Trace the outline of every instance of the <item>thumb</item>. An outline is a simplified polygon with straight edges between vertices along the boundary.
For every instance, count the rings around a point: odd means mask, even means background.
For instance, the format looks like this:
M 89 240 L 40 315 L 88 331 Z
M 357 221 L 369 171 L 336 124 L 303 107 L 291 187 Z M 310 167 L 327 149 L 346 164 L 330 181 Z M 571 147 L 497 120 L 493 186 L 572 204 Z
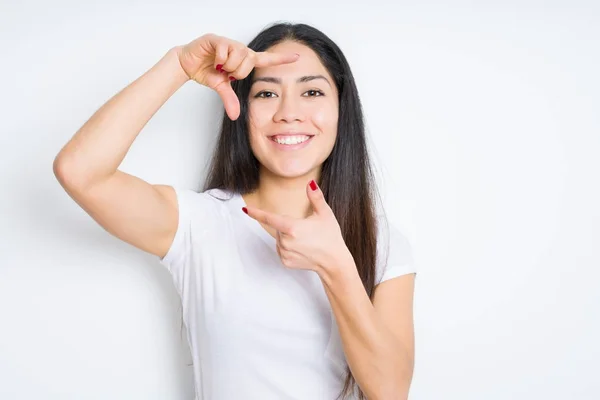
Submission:
M 311 180 L 307 186 L 307 195 L 312 205 L 314 212 L 318 214 L 322 214 L 328 210 L 329 206 L 326 201 L 324 197 L 323 193 L 314 180 Z
M 240 113 L 240 105 L 239 100 L 237 96 L 233 90 L 229 81 L 220 82 L 214 89 L 220 97 L 223 103 L 228 116 L 231 120 L 235 120 L 239 117 Z

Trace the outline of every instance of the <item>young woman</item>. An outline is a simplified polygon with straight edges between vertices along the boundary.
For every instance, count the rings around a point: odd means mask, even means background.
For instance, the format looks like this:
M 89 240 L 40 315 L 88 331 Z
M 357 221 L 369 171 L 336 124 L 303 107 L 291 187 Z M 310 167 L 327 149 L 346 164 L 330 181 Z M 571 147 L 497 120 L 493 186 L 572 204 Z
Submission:
M 319 30 L 305 24 L 276 24 L 260 32 L 248 45 L 213 34 L 205 34 L 186 45 L 173 47 L 158 63 L 102 106 L 59 152 L 54 163 L 54 173 L 67 192 L 89 215 L 110 233 L 136 247 L 157 256 L 171 274 L 182 301 L 183 317 L 192 354 L 197 399 L 329 399 L 342 398 L 407 399 L 414 366 L 413 299 L 415 268 L 408 240 L 377 211 L 375 186 L 368 155 L 360 100 L 351 70 L 340 48 Z M 200 192 L 163 185 L 153 185 L 117 169 L 134 140 L 153 114 L 189 79 L 215 90 L 222 100 L 226 111 L 204 190 Z

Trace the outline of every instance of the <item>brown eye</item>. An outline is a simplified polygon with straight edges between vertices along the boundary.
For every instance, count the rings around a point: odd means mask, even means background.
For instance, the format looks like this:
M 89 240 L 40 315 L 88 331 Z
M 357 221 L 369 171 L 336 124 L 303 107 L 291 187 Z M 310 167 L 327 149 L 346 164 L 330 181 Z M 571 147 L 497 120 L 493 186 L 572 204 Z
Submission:
M 263 91 L 261 92 L 260 92 L 253 97 L 258 98 L 270 98 L 275 97 L 275 94 L 273 92 L 267 91 Z M 268 97 L 267 95 L 268 93 Z
M 317 97 L 322 96 L 325 94 L 321 91 L 317 90 L 310 90 L 304 93 L 310 95 L 307 97 Z

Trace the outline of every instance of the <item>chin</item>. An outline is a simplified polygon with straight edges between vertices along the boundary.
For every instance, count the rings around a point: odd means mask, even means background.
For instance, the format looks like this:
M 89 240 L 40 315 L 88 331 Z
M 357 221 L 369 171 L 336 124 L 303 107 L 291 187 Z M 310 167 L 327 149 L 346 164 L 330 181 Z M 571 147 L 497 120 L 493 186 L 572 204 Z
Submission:
M 273 175 L 281 178 L 292 179 L 310 175 L 315 168 L 314 166 L 300 165 L 293 163 L 288 163 L 288 165 L 281 166 L 277 166 L 271 165 L 265 168 Z
M 309 169 L 285 169 L 281 170 L 276 170 L 271 172 L 278 177 L 289 179 L 300 178 L 300 177 L 309 175 L 309 174 L 311 170 Z

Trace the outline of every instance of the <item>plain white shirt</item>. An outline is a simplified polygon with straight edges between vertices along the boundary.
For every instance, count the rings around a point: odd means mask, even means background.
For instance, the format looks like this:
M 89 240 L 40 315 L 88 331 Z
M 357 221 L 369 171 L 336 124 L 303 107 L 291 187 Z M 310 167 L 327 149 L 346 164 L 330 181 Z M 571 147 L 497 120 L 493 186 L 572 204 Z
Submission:
M 346 361 L 334 315 L 320 279 L 314 271 L 289 269 L 282 264 L 276 249 L 276 240 L 255 220 L 240 210 L 245 204 L 242 195 L 219 189 L 211 189 L 201 193 L 187 189 L 175 188 L 179 209 L 178 228 L 168 253 L 160 261 L 169 271 L 182 302 L 183 317 L 193 361 L 196 400 L 282 399 L 315 400 L 334 400 L 339 393 L 344 383 Z M 409 242 L 392 224 L 380 225 L 378 245 L 376 283 L 416 271 Z M 384 266 L 386 250 L 390 250 L 388 261 Z

